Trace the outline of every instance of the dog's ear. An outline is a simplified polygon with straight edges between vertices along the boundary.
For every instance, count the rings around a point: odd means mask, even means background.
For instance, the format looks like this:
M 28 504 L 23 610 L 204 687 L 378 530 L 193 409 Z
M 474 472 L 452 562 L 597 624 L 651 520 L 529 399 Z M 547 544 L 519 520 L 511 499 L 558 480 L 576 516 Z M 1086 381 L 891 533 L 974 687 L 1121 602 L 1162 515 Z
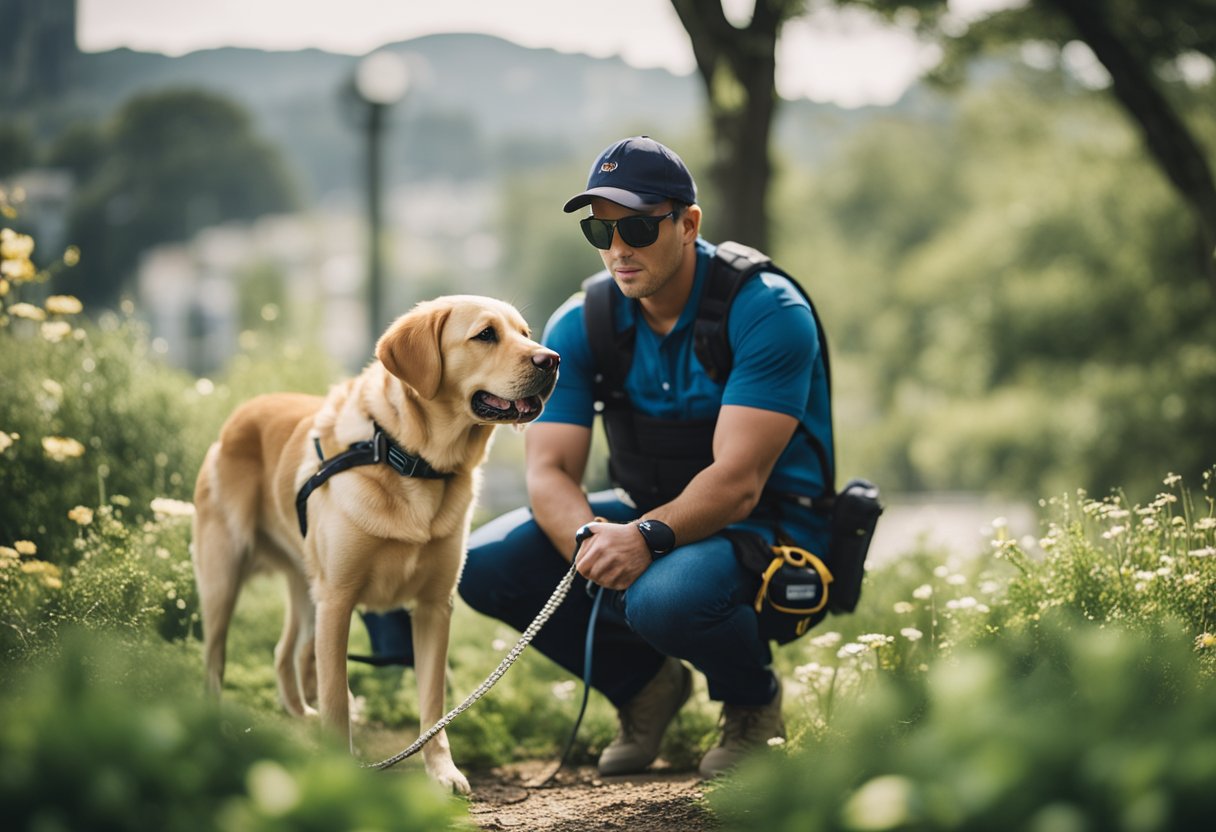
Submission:
M 417 307 L 396 321 L 377 342 L 376 357 L 391 373 L 411 386 L 425 399 L 432 399 L 438 391 L 443 372 L 443 361 L 440 339 L 451 310 L 427 304 Z

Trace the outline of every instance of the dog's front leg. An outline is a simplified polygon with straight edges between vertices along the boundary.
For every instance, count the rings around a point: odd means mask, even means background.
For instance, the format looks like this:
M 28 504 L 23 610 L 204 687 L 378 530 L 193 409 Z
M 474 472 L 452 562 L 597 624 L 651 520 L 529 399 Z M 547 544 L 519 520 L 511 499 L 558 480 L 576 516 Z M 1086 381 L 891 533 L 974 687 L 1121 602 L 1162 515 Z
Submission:
M 347 655 L 351 617 L 355 604 L 354 599 L 339 596 L 324 591 L 316 607 L 316 663 L 318 690 L 318 707 L 323 723 L 345 741 L 353 754 L 354 750 L 350 727 L 349 693 L 347 667 Z
M 447 649 L 449 640 L 452 605 L 449 598 L 439 602 L 419 602 L 411 612 L 415 658 L 415 671 L 418 685 L 421 731 L 426 731 L 444 715 L 444 698 L 447 667 Z M 429 775 L 445 786 L 466 794 L 472 792 L 469 783 L 453 762 L 446 732 L 441 730 L 422 750 L 426 769 Z

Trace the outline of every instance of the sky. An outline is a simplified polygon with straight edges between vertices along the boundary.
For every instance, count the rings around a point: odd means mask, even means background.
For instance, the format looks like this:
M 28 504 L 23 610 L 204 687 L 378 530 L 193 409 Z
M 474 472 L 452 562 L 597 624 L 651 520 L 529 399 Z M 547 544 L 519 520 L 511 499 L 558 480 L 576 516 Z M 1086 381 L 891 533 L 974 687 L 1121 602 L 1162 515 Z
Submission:
M 200 49 L 229 46 L 284 50 L 312 47 L 361 56 L 382 45 L 434 33 L 473 32 L 495 35 L 528 47 L 543 47 L 601 57 L 616 56 L 639 68 L 662 67 L 682 76 L 696 69 L 689 40 L 668 0 L 613 0 L 593 3 L 583 0 L 269 0 L 78 0 L 78 42 L 86 52 L 121 47 L 179 55 Z M 892 103 L 937 57 L 937 52 L 904 30 L 878 23 L 864 11 L 820 11 L 787 23 L 778 49 L 777 88 L 783 98 L 807 98 L 848 107 Z M 1021 0 L 951 0 L 952 10 L 963 20 Z M 748 18 L 754 0 L 724 0 L 728 17 L 740 24 Z

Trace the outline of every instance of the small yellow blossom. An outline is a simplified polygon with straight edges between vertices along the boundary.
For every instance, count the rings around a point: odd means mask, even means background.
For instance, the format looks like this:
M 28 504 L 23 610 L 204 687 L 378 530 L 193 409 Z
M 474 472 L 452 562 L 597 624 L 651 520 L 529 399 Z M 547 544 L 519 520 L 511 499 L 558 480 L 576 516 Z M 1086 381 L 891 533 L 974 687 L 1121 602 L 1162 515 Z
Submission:
M 1207 649 L 1216 646 L 1216 635 L 1208 632 L 1203 632 L 1195 640 L 1196 649 Z
M 156 498 L 151 501 L 151 507 L 154 513 L 159 517 L 189 517 L 194 515 L 194 507 L 192 503 L 168 498 Z
M 41 336 L 47 341 L 51 343 L 58 343 L 71 334 L 72 326 L 68 322 L 62 321 L 55 321 L 53 322 L 46 322 L 41 325 Z
M 83 309 L 83 305 L 80 300 L 73 296 L 69 295 L 52 295 L 46 299 L 44 306 L 47 312 L 51 314 L 66 315 L 72 315 L 79 314 Z
M 6 568 L 20 561 L 20 554 L 13 548 L 5 546 L 0 546 L 0 568 Z
M 26 556 L 34 556 L 37 552 L 37 548 L 36 544 L 28 540 L 18 540 L 20 541 L 15 541 L 13 547 L 19 555 Z
M 8 309 L 9 313 L 14 316 L 36 321 L 44 321 L 46 316 L 44 310 L 29 303 L 22 302 L 13 305 Z
M 6 259 L 28 259 L 32 256 L 35 245 L 34 239 L 28 235 L 18 233 L 8 228 L 0 230 L 0 255 Z
M 92 509 L 82 505 L 78 505 L 68 512 L 68 518 L 81 526 L 86 526 L 92 524 L 94 517 L 94 513 Z
M 22 573 L 39 576 L 43 585 L 47 588 L 56 589 L 62 588 L 61 573 L 58 567 L 46 561 L 35 560 L 22 563 Z
M 14 441 L 10 434 L 0 431 L 0 453 L 2 453 L 14 444 Z
M 85 448 L 80 442 L 72 438 L 52 436 L 42 438 L 42 445 L 46 455 L 58 462 L 63 462 L 70 458 L 78 458 L 84 454 Z
M 70 245 L 64 252 L 62 260 L 66 266 L 71 267 L 78 265 L 80 258 L 80 250 L 78 246 Z
M 10 289 L 10 284 L 6 279 L 0 278 L 0 297 L 4 297 L 9 293 Z

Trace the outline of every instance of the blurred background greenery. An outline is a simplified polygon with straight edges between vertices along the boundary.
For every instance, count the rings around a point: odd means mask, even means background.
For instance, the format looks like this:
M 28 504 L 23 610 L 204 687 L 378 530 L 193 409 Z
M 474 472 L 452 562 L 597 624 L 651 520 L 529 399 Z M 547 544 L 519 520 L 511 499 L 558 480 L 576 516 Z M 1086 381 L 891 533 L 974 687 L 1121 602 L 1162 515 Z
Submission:
M 1216 540 L 1211 473 L 1216 457 L 1216 295 L 1212 256 L 1215 20 L 1207 0 L 1043 0 L 998 4 L 963 27 L 940 0 L 761 2 L 751 20 L 724 19 L 718 4 L 672 1 L 698 60 L 692 77 L 476 35 L 434 35 L 386 47 L 405 58 L 414 82 L 384 123 L 384 313 L 449 290 L 496 294 L 519 304 L 535 330 L 599 262 L 559 209 L 600 147 L 626 134 L 649 133 L 678 149 L 699 177 L 708 237 L 761 244 L 814 295 L 832 339 L 839 470 L 874 478 L 895 505 L 961 493 L 1035 506 L 1030 534 L 997 517 L 959 550 L 903 536 L 872 567 L 861 609 L 779 652 L 792 736 L 738 793 L 730 783 L 712 805 L 737 828 L 841 829 L 1177 829 L 1208 816 L 1216 733 L 1203 703 L 1216 662 Z M 0 472 L 0 791 L 32 828 L 73 828 L 176 793 L 223 801 L 223 818 L 253 828 L 357 826 L 338 791 L 301 803 L 303 785 L 355 778 L 321 741 L 278 717 L 270 659 L 283 608 L 277 583 L 256 580 L 238 608 L 227 683 L 238 712 L 220 714 L 202 705 L 187 503 L 202 454 L 231 408 L 254 394 L 283 388 L 317 393 L 367 360 L 366 106 L 348 93 L 357 58 L 311 50 L 217 49 L 174 57 L 130 50 L 84 53 L 75 46 L 73 2 L 0 1 Z M 941 62 L 894 105 L 851 108 L 774 96 L 771 64 L 748 59 L 743 33 L 769 44 L 784 24 L 833 6 L 857 8 L 940 47 Z M 478 767 L 557 752 L 579 698 L 576 683 L 528 652 L 508 679 L 450 730 L 457 761 Z M 361 755 L 378 758 L 397 752 L 417 729 L 411 671 L 352 666 Z M 458 605 L 452 690 L 463 698 L 494 666 L 516 635 Z M 520 436 L 500 434 L 477 521 L 523 502 Z M 713 735 L 716 712 L 700 690 L 663 749 L 676 767 L 692 766 Z M 614 731 L 611 709 L 595 697 L 574 755 L 590 761 Z M 87 800 L 71 806 L 29 784 L 72 782 L 90 776 Z M 424 828 L 451 808 L 411 796 L 422 814 L 390 828 Z M 205 749 L 204 762 L 188 762 L 185 741 Z M 134 714 L 114 702 L 147 702 Z

